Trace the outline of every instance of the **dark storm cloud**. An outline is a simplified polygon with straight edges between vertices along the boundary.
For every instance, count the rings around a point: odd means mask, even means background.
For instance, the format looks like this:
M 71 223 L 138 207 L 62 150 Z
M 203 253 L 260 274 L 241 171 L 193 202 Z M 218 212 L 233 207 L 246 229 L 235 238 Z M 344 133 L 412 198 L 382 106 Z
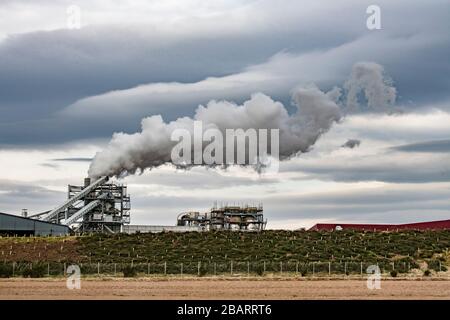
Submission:
M 303 40 L 291 44 L 292 38 L 297 38 L 300 34 L 295 32 L 278 35 L 268 33 L 259 35 L 231 35 L 214 38 L 202 37 L 191 39 L 167 39 L 158 32 L 120 29 L 116 27 L 87 27 L 80 30 L 68 30 L 44 31 L 12 36 L 0 44 L 0 122 L 7 122 L 45 117 L 84 97 L 103 93 L 114 90 L 130 88 L 141 84 L 159 82 L 195 82 L 210 76 L 219 76 L 237 72 L 248 65 L 261 63 L 271 56 L 287 47 L 295 51 L 309 50 L 316 47 L 325 48 L 340 44 L 349 37 L 336 34 L 334 38 L 328 34 L 310 38 L 303 35 Z
M 207 77 L 224 75 L 240 71 L 245 66 L 262 62 L 290 44 L 292 34 L 277 36 L 267 34 L 259 36 L 231 36 L 212 39 L 179 40 L 161 45 L 153 45 L 160 42 L 157 35 L 148 34 L 144 37 L 132 31 L 92 28 L 75 31 L 62 30 L 47 32 L 38 32 L 11 37 L 0 44 L 0 120 L 0 144 L 48 144 L 95 137 L 106 137 L 116 130 L 135 131 L 142 116 L 159 112 L 169 119 L 190 113 L 201 103 L 205 103 L 211 98 L 221 98 L 219 94 L 202 100 L 201 96 L 175 100 L 164 97 L 158 101 L 150 101 L 143 106 L 146 111 L 128 113 L 125 118 L 111 121 L 107 111 L 100 119 L 86 119 L 77 122 L 69 116 L 60 116 L 57 112 L 80 99 L 116 90 L 130 88 L 146 83 L 172 82 L 187 83 L 195 82 Z M 343 37 L 331 38 L 327 35 L 311 41 L 300 41 L 293 46 L 298 50 L 318 46 L 317 40 L 322 39 L 325 47 L 339 44 Z M 134 103 L 131 96 L 128 103 Z M 120 106 L 126 110 L 126 103 Z M 237 96 L 237 100 L 246 98 Z
M 408 144 L 397 146 L 390 148 L 393 150 L 405 152 L 409 152 L 432 153 L 450 153 L 450 140 L 439 140 L 435 141 L 420 142 Z
M 239 103 L 255 91 L 264 90 L 281 102 L 289 102 L 289 91 L 296 82 L 286 78 L 303 77 L 301 81 L 316 81 L 320 86 L 331 87 L 346 77 L 354 59 L 372 60 L 382 64 L 395 81 L 401 103 L 417 104 L 448 99 L 450 84 L 447 75 L 450 70 L 448 32 L 450 15 L 445 2 L 440 1 L 430 4 L 416 2 L 381 2 L 383 29 L 371 32 L 365 28 L 365 10 L 369 2 L 359 2 L 344 4 L 328 4 L 327 10 L 313 10 L 307 15 L 310 6 L 293 1 L 277 7 L 270 2 L 264 1 L 254 4 L 255 14 L 248 17 L 248 25 L 242 26 L 241 32 L 205 32 L 183 36 L 161 32 L 155 27 L 128 28 L 115 26 L 91 26 L 76 30 L 39 31 L 11 36 L 0 43 L 0 144 L 7 145 L 47 144 L 86 138 L 110 136 L 113 131 L 132 132 L 139 128 L 139 118 L 159 112 L 169 120 L 182 115 L 190 115 L 199 103 L 206 103 L 209 98 L 232 99 Z M 320 55 L 328 51 L 333 53 L 300 65 L 273 65 L 268 69 L 260 69 L 276 78 L 281 71 L 285 73 L 276 85 L 260 83 L 256 79 L 244 80 L 255 85 L 242 90 L 231 88 L 205 95 L 200 91 L 176 95 L 170 92 L 155 99 L 137 101 L 133 94 L 120 101 L 120 108 L 126 111 L 122 118 L 107 109 L 95 117 L 89 116 L 81 120 L 58 112 L 84 98 L 152 83 L 194 83 L 211 76 L 219 77 L 239 73 L 247 67 L 261 64 L 278 52 L 287 52 L 294 55 L 305 54 L 311 56 Z M 252 27 L 264 18 L 264 28 Z M 105 106 L 113 105 L 115 101 L 105 100 Z M 345 11 L 346 19 L 336 14 Z M 289 77 L 283 67 L 291 72 L 293 77 Z M 316 67 L 308 71 L 308 64 Z M 215 21 L 206 22 L 215 25 Z

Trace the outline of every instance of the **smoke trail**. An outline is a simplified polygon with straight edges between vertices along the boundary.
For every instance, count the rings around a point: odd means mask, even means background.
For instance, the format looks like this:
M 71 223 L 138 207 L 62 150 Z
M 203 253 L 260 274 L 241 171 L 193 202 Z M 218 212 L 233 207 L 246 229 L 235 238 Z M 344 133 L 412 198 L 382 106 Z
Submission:
M 142 119 L 142 131 L 133 134 L 115 133 L 104 151 L 97 153 L 89 169 L 89 176 L 96 177 L 105 175 L 110 176 L 122 176 L 157 167 L 166 163 L 171 163 L 171 152 L 177 142 L 171 140 L 171 134 L 176 129 L 186 129 L 193 135 L 194 121 L 202 121 L 203 129 L 216 128 L 225 135 L 225 129 L 279 129 L 279 153 L 280 161 L 302 152 L 307 152 L 310 148 L 324 132 L 328 131 L 333 124 L 341 119 L 342 115 L 339 103 L 342 94 L 340 88 L 336 88 L 326 93 L 313 86 L 295 88 L 292 93 L 292 100 L 297 110 L 290 115 L 283 104 L 262 93 L 254 93 L 250 99 L 240 105 L 227 101 L 211 101 L 205 106 L 200 105 L 197 109 L 193 118 L 183 117 L 171 122 L 166 123 L 160 115 L 152 116 Z M 374 107 L 380 101 L 385 104 L 386 98 L 376 96 L 379 94 L 384 95 L 385 79 L 378 77 L 381 66 L 366 63 L 354 65 L 351 79 L 346 83 L 349 93 L 347 100 L 353 102 L 355 93 L 359 88 L 363 88 L 370 106 Z

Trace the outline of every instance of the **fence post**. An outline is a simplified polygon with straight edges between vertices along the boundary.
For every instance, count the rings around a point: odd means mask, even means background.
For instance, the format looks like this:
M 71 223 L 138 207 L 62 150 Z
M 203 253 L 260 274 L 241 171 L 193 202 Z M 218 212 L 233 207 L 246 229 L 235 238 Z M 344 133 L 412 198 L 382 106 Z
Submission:
M 247 261 L 247 273 L 248 277 L 250 273 L 250 263 L 251 262 Z
M 181 263 L 180 270 L 180 274 L 183 275 L 183 263 Z
M 67 268 L 66 267 L 66 263 L 64 263 L 64 270 L 63 275 L 66 276 L 66 272 Z
M 442 270 L 442 265 L 440 260 L 439 262 L 439 267 L 440 273 Z
M 263 268 L 264 274 L 266 271 L 266 263 L 267 262 L 263 261 Z
M 97 269 L 98 272 L 98 276 L 100 273 L 100 262 L 97 263 L 97 267 L 98 271 Z
M 164 262 L 164 273 L 166 276 L 167 272 L 167 262 Z
M 147 263 L 148 267 L 147 265 L 147 273 L 149 276 L 150 272 L 150 263 Z
M 280 272 L 282 275 L 283 271 L 283 264 L 281 260 L 280 265 Z
M 214 275 L 216 275 L 216 262 L 214 262 Z
M 331 274 L 331 264 L 330 260 L 328 264 L 329 268 L 328 267 L 329 270 L 329 277 Z
M 360 267 L 360 273 L 362 277 L 363 271 L 363 264 L 361 260 Z
M 116 276 L 116 263 L 114 263 L 114 276 Z
M 395 270 L 395 262 L 392 262 L 392 270 Z
M 346 276 L 347 274 L 347 262 L 345 262 L 344 265 L 344 272 Z
M 14 278 L 15 274 L 15 262 L 13 262 L 13 274 L 12 274 Z
M 198 265 L 198 274 L 200 277 L 200 273 L 201 263 L 199 260 Z
M 313 278 L 315 274 L 315 262 L 313 262 L 312 264 Z
M 299 269 L 299 263 L 297 260 L 296 265 L 296 272 L 298 275 Z
M 233 261 L 231 261 L 230 264 L 230 274 L 233 275 Z

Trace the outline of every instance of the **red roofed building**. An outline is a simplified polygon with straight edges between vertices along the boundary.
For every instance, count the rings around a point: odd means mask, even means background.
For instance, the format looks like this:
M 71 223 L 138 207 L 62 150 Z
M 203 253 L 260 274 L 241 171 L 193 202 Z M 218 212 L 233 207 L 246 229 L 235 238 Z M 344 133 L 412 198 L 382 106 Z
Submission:
M 421 222 L 417 223 L 403 224 L 342 224 L 338 223 L 332 224 L 323 224 L 319 223 L 310 228 L 309 230 L 324 230 L 331 231 L 336 230 L 349 229 L 365 231 L 386 231 L 409 230 L 450 230 L 450 220 L 440 220 L 442 221 Z

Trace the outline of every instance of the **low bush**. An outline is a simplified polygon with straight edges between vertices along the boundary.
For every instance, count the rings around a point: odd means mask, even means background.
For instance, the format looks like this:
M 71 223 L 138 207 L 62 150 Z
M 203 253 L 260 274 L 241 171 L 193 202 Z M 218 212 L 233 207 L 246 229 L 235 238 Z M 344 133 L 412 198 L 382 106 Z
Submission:
M 427 269 L 427 270 L 424 271 L 423 275 L 428 277 L 429 276 L 431 275 L 431 271 Z
M 38 265 L 33 265 L 33 266 L 29 268 L 25 268 L 22 272 L 22 276 L 24 277 L 35 278 L 40 278 L 45 276 L 46 274 L 46 266 L 42 264 L 36 264 Z
M 0 278 L 8 278 L 13 276 L 13 269 L 11 265 L 5 264 L 1 263 L 3 264 L 0 264 Z
M 396 270 L 391 270 L 390 273 L 391 277 L 397 277 L 398 273 Z
M 137 275 L 137 271 L 135 267 L 131 266 L 125 266 L 122 270 L 124 277 L 136 277 Z
M 199 276 L 201 277 L 206 275 L 208 273 L 208 269 L 206 264 L 201 264 L 198 275 Z
M 260 264 L 257 264 L 255 270 L 256 274 L 260 276 L 263 276 L 264 274 L 264 266 Z

